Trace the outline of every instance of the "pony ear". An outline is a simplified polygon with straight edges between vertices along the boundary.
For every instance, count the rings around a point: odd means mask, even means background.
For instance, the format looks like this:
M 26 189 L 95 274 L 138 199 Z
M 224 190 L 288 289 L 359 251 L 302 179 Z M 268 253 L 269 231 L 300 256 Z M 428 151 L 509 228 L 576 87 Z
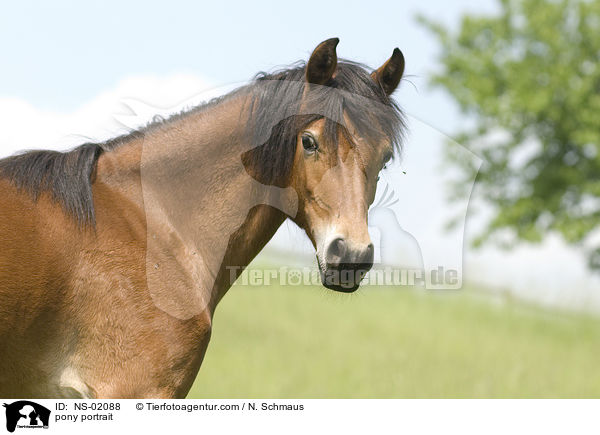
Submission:
M 319 44 L 313 52 L 307 64 L 306 71 L 306 81 L 310 83 L 322 85 L 328 82 L 332 77 L 337 66 L 337 60 L 336 47 L 339 42 L 339 38 L 331 38 Z
M 371 74 L 372 78 L 379 83 L 387 95 L 391 95 L 397 87 L 403 75 L 405 67 L 405 60 L 401 51 L 397 48 L 395 48 L 391 57 L 379 68 Z

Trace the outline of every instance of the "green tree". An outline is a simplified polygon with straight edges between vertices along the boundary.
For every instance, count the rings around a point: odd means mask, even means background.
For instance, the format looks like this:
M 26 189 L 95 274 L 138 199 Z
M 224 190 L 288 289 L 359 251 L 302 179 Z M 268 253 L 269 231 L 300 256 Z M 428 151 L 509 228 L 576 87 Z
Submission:
M 440 69 L 433 74 L 432 84 L 443 88 L 452 96 L 468 119 L 474 120 L 473 127 L 457 133 L 457 141 L 481 156 L 485 161 L 477 176 L 479 198 L 492 205 L 494 212 L 485 229 L 475 240 L 475 244 L 493 240 L 511 243 L 517 240 L 540 241 L 552 231 L 561 234 L 568 243 L 582 245 L 588 250 L 590 267 L 600 270 L 600 247 L 591 240 L 600 223 L 600 0 L 502 0 L 499 4 L 499 13 L 493 16 L 464 16 L 456 33 L 425 17 L 420 20 L 441 42 Z M 452 192 L 457 194 L 470 187 L 464 184 L 478 170 L 467 161 L 459 159 L 448 150 L 448 158 L 461 169 L 462 178 L 453 179 Z

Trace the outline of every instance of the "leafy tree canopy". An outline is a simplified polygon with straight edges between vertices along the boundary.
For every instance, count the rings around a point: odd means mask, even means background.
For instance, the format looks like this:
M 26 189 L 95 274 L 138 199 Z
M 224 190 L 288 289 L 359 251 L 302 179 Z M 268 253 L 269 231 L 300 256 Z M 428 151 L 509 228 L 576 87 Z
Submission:
M 477 176 L 479 196 L 493 206 L 494 213 L 485 230 L 476 240 L 476 244 L 492 239 L 513 242 L 519 239 L 536 242 L 551 232 L 560 233 L 568 243 L 588 246 L 590 266 L 600 270 L 600 247 L 590 241 L 600 223 L 600 0 L 502 0 L 499 5 L 500 12 L 493 16 L 464 16 L 457 32 L 453 32 L 432 20 L 420 16 L 420 21 L 435 34 L 441 44 L 440 69 L 433 75 L 432 84 L 444 88 L 454 99 L 465 114 L 475 121 L 473 127 L 457 133 L 457 141 L 481 156 L 485 161 Z M 459 167 L 464 178 L 453 180 L 452 191 L 457 194 L 467 188 L 463 180 L 470 180 L 478 169 L 468 162 L 457 158 L 449 150 L 448 159 Z

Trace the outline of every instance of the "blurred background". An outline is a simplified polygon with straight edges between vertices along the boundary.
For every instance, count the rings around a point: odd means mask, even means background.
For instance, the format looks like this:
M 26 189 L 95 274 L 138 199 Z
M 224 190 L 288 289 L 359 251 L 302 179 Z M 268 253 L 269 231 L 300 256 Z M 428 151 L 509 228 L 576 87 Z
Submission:
M 88 140 L 101 141 L 143 124 L 157 114 L 168 114 L 223 93 L 247 82 L 259 71 L 270 71 L 307 57 L 321 40 L 339 36 L 338 56 L 377 68 L 399 47 L 407 60 L 405 78 L 393 97 L 407 114 L 408 132 L 403 154 L 382 173 L 376 204 L 391 211 L 393 220 L 373 217 L 370 229 L 382 263 L 402 263 L 410 249 L 419 253 L 424 270 L 457 270 L 461 289 L 447 290 L 412 289 L 407 286 L 366 286 L 353 296 L 333 294 L 319 286 L 247 285 L 239 281 L 216 310 L 213 339 L 191 397 L 599 397 L 600 378 L 594 365 L 600 356 L 600 235 L 597 229 L 600 212 L 600 1 L 576 0 L 433 0 L 367 3 L 197 2 L 22 2 L 3 5 L 0 17 L 0 158 L 28 148 L 67 149 Z M 313 249 L 299 229 L 288 221 L 250 267 L 260 270 L 289 266 L 316 269 Z M 388 240 L 385 256 L 381 241 Z

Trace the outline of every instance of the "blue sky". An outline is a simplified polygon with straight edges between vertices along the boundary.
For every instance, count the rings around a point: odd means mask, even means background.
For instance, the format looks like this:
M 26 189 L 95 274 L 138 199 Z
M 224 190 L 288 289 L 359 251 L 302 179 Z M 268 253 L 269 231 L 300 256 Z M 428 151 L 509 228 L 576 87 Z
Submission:
M 114 126 L 115 108 L 123 97 L 134 97 L 156 104 L 167 101 L 166 107 L 172 107 L 172 95 L 182 100 L 207 87 L 219 87 L 246 82 L 260 71 L 269 71 L 307 57 L 318 43 L 330 37 L 340 37 L 337 55 L 377 67 L 390 56 L 394 47 L 399 47 L 406 56 L 406 80 L 394 96 L 410 116 L 410 134 L 401 168 L 408 173 L 393 181 L 400 201 L 397 213 L 401 226 L 416 237 L 432 258 L 456 256 L 443 248 L 462 241 L 462 234 L 455 234 L 452 242 L 440 230 L 452 205 L 445 203 L 441 151 L 446 139 L 469 122 L 446 94 L 427 85 L 428 74 L 437 68 L 436 59 L 439 48 L 433 37 L 416 23 L 415 16 L 420 13 L 455 28 L 464 13 L 490 13 L 496 11 L 496 0 L 416 1 L 369 2 L 265 2 L 101 1 L 5 2 L 0 9 L 0 52 L 3 58 L 0 73 L 0 118 L 6 123 L 0 134 L 0 156 L 28 147 L 61 147 L 62 138 L 71 133 L 110 135 Z M 569 287 L 579 288 L 577 305 L 585 305 L 591 290 L 600 284 L 590 278 L 580 254 L 553 239 L 539 247 L 523 246 L 509 253 L 490 248 L 479 251 L 465 250 L 466 270 L 474 280 L 512 289 L 538 299 L 574 297 Z M 479 223 L 469 215 L 468 227 Z M 555 275 L 561 269 L 560 280 Z
M 407 74 L 414 76 L 412 80 L 423 93 L 426 73 L 435 67 L 436 42 L 413 20 L 416 14 L 421 13 L 450 24 L 456 24 L 461 13 L 469 11 L 492 11 L 496 6 L 492 0 L 356 2 L 303 1 L 298 3 L 277 1 L 257 2 L 213 1 L 209 2 L 105 1 L 80 2 L 59 0 L 51 2 L 4 2 L 0 15 L 0 48 L 5 65 L 0 70 L 0 95 L 23 98 L 41 108 L 53 110 L 72 110 L 104 90 L 112 87 L 123 77 L 146 74 L 195 73 L 218 85 L 246 81 L 259 71 L 272 69 L 306 57 L 318 42 L 336 35 L 341 40 L 338 50 L 340 56 L 363 62 L 375 67 L 389 57 L 394 47 L 400 47 L 407 60 Z M 449 100 L 438 94 L 435 106 L 449 106 Z

